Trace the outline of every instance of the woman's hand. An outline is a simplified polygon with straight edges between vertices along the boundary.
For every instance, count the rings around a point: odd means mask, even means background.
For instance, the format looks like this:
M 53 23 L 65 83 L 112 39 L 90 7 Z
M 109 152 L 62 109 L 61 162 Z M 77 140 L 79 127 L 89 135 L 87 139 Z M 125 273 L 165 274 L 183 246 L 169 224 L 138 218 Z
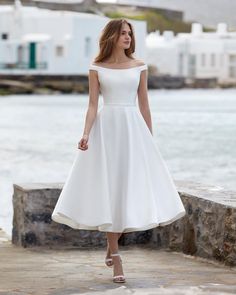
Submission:
M 89 149 L 88 148 L 88 143 L 87 145 L 89 137 L 87 134 L 84 134 L 78 144 L 78 149 L 85 150 Z

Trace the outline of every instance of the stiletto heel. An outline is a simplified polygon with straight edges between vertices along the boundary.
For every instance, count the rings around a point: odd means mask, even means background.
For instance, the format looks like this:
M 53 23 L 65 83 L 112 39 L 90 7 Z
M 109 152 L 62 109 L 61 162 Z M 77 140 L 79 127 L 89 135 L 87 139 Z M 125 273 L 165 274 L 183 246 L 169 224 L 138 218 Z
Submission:
M 126 282 L 125 277 L 124 275 L 115 275 L 117 276 L 113 276 L 113 282 L 116 283 L 124 283 Z M 122 260 L 119 253 L 113 253 L 115 254 L 111 254 L 111 257 L 115 256 L 119 256 L 121 264 L 122 262 Z M 113 264 L 114 266 L 114 261 Z

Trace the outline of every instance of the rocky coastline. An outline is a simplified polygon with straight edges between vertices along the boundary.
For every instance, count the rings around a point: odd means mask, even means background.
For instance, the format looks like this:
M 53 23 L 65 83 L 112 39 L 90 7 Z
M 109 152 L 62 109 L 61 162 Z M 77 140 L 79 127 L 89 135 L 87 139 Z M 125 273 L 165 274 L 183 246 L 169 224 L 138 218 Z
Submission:
M 84 75 L 64 76 L 35 75 L 29 76 L 31 75 L 0 75 L 0 96 L 4 95 L 21 94 L 38 94 L 73 93 L 88 94 L 89 89 L 88 80 L 88 76 Z M 193 88 L 203 88 L 207 89 L 212 88 L 229 88 L 236 87 L 236 85 L 232 84 L 221 84 L 217 83 L 216 79 L 186 79 L 183 77 L 173 77 L 166 75 L 148 75 L 148 89 L 170 89 Z

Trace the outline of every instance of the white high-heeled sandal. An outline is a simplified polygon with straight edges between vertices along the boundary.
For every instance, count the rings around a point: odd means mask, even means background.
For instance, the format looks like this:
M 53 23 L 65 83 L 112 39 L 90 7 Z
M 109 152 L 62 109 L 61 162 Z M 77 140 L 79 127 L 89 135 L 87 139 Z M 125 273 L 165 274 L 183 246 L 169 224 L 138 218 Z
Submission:
M 117 276 L 113 276 L 113 282 L 116 283 L 124 283 L 126 282 L 125 277 L 124 275 L 115 275 Z M 114 256 L 119 256 L 121 255 L 118 253 L 113 253 L 115 254 L 110 254 L 112 258 Z M 120 262 L 122 263 L 122 260 L 120 256 Z M 114 266 L 114 261 L 113 264 Z

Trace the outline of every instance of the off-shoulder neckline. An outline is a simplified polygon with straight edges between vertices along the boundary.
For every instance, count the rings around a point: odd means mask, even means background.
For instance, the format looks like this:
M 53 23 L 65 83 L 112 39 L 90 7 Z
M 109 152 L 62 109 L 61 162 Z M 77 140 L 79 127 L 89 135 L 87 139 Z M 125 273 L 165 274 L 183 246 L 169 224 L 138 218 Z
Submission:
M 92 64 L 89 66 L 101 68 L 103 69 L 114 70 L 125 70 L 134 69 L 146 66 L 148 65 L 145 64 L 138 66 L 127 68 L 117 69 L 119 68 L 109 68 L 96 65 Z

